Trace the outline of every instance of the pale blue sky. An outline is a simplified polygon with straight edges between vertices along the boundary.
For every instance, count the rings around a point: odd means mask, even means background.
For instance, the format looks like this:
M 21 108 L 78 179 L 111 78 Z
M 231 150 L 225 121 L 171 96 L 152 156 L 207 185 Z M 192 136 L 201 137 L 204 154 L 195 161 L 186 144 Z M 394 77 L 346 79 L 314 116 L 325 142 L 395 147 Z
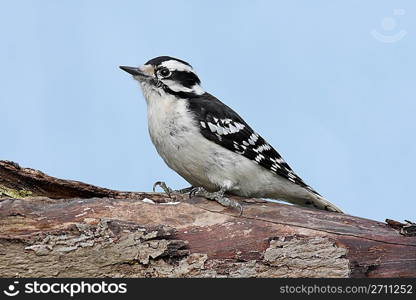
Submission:
M 123 190 L 148 191 L 156 180 L 163 180 L 176 189 L 188 185 L 164 164 L 151 143 L 147 131 L 145 102 L 136 83 L 124 72 L 118 69 L 118 65 L 138 65 L 156 56 L 165 55 L 175 56 L 191 63 L 199 74 L 204 87 L 238 112 L 277 149 L 300 176 L 323 195 L 350 214 L 380 220 L 387 218 L 402 220 L 416 218 L 415 179 L 416 155 L 416 78 L 415 1 L 318 1 L 80 1 L 0 1 L 0 98 L 1 124 L 0 159 L 13 160 L 26 167 L 37 168 L 51 175 Z

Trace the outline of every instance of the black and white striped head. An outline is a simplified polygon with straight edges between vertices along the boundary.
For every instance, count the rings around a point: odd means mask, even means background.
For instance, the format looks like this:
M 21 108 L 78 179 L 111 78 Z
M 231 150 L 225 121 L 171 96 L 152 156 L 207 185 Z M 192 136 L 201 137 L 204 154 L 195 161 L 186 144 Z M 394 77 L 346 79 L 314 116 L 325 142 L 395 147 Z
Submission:
M 167 56 L 162 56 L 151 59 L 142 66 L 138 67 L 134 67 L 120 66 L 121 69 L 133 75 L 134 79 L 138 80 L 144 92 L 145 96 L 155 93 L 162 95 L 166 93 L 182 98 L 188 98 L 194 96 L 201 95 L 205 93 L 200 85 L 200 80 L 194 71 L 191 65 L 182 60 Z

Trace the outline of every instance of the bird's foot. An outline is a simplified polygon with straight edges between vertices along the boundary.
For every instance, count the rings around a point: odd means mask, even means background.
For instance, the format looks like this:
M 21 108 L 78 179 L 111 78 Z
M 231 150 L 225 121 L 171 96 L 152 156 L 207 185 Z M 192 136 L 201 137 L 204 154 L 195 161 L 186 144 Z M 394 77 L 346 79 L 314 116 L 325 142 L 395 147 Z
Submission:
M 210 200 L 213 200 L 217 202 L 223 206 L 228 207 L 235 208 L 239 209 L 239 216 L 241 216 L 243 211 L 243 209 L 240 203 L 232 199 L 225 197 L 224 198 L 225 190 L 223 189 L 218 190 L 220 191 L 214 192 L 209 192 L 205 189 L 202 187 L 196 187 L 191 190 L 189 195 L 190 197 L 191 198 L 195 196 L 199 196 L 204 197 Z
M 177 190 L 175 190 L 176 193 L 185 194 L 189 193 L 195 188 L 192 186 L 189 187 Z
M 167 194 L 169 198 L 171 198 L 171 194 L 174 192 L 171 188 L 167 186 L 165 182 L 162 181 L 158 181 L 153 184 L 153 189 L 152 187 L 153 192 L 156 192 L 156 187 L 158 187 L 158 186 Z
M 190 192 L 191 192 L 194 187 L 190 187 L 177 190 L 174 190 L 168 186 L 167 186 L 165 182 L 161 181 L 156 181 L 158 182 L 155 182 L 152 189 L 153 189 L 153 192 L 156 192 L 156 187 L 160 186 L 159 187 L 171 198 L 171 194 L 173 193 L 186 194 Z

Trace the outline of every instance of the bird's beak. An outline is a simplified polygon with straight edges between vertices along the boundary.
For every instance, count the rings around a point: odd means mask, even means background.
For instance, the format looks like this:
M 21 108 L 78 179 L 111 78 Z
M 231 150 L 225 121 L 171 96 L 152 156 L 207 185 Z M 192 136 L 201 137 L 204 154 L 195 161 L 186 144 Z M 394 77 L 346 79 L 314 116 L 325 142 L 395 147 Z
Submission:
M 124 66 L 120 66 L 119 68 L 134 76 L 144 75 L 142 71 L 139 68 L 135 67 Z
M 121 69 L 134 76 L 135 79 L 140 80 L 150 79 L 153 75 L 154 70 L 153 66 L 149 65 L 143 65 L 145 66 L 138 67 L 120 66 L 120 70 Z

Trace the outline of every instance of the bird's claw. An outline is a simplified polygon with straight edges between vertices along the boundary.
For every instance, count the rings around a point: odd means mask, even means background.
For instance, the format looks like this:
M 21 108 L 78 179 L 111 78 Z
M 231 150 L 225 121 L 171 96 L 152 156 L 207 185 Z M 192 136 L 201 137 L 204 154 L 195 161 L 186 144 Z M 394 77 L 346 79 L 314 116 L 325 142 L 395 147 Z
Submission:
M 194 188 L 192 185 L 191 187 L 189 187 L 177 190 L 174 190 L 174 192 L 182 194 L 186 194 L 191 192 Z
M 170 199 L 172 194 L 173 193 L 186 194 L 193 190 L 194 188 L 195 187 L 190 187 L 177 190 L 174 190 L 168 186 L 167 186 L 165 182 L 161 181 L 158 181 L 154 183 L 153 188 L 152 187 L 153 192 L 156 192 L 156 187 L 158 187 L 158 186 L 167 194 Z
M 209 192 L 202 187 L 196 187 L 191 190 L 189 194 L 189 198 L 191 198 L 195 196 L 201 196 L 206 198 L 210 200 L 213 200 L 225 207 L 235 208 L 239 209 L 239 216 L 241 216 L 243 212 L 243 208 L 240 203 L 232 199 L 225 197 L 224 196 L 225 191 L 221 189 L 220 191 L 214 192 Z
M 167 186 L 165 182 L 161 181 L 158 181 L 153 184 L 153 189 L 152 187 L 153 192 L 156 192 L 156 187 L 158 187 L 158 186 L 167 194 L 170 199 L 173 191 L 170 187 Z
M 243 212 L 243 208 L 241 204 L 238 202 L 232 199 L 224 197 L 220 197 L 222 198 L 215 199 L 213 199 L 222 205 L 226 207 L 228 207 L 235 208 L 239 210 L 239 216 L 241 216 Z
M 190 190 L 189 195 L 189 199 L 190 199 L 196 196 L 197 195 L 198 195 L 204 191 L 207 191 L 201 187 L 194 187 Z

